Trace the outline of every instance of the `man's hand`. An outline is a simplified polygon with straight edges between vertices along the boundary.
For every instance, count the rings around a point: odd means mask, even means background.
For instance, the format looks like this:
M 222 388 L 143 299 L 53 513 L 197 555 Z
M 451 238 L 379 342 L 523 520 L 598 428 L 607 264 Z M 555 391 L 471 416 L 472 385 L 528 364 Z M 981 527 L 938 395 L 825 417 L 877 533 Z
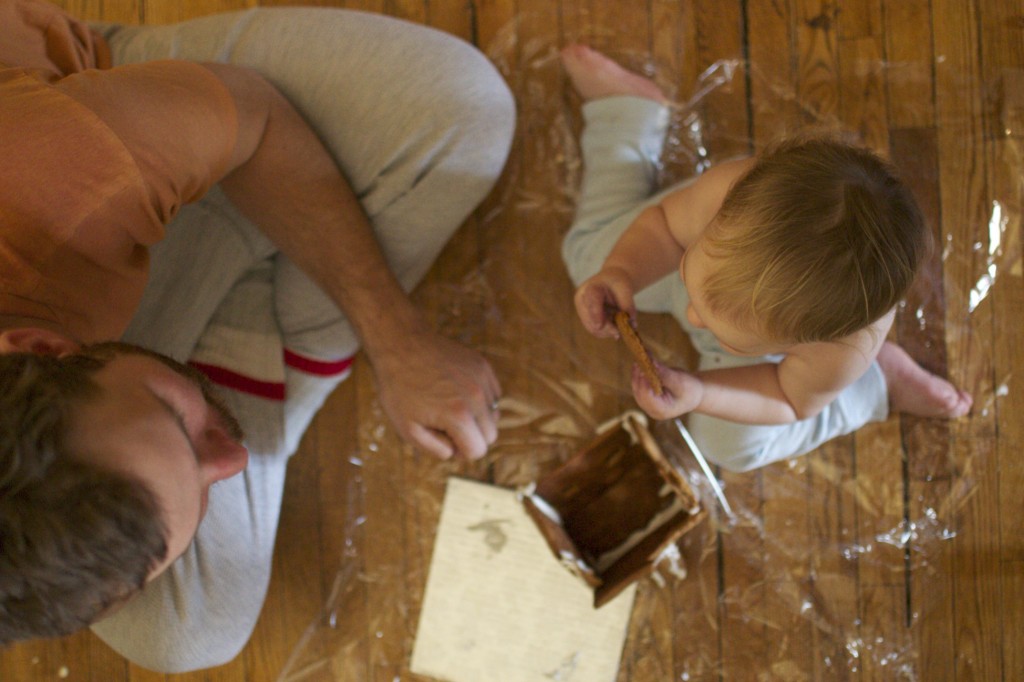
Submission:
M 443 459 L 454 456 L 464 459 L 476 459 L 482 457 L 497 438 L 497 401 L 501 394 L 500 385 L 490 365 L 482 355 L 425 328 L 406 336 L 400 347 L 382 357 L 371 357 L 377 377 L 381 402 L 391 421 L 403 438 Z
M 291 104 L 265 80 L 250 70 L 213 64 L 206 66 L 219 77 L 234 98 L 239 118 L 237 146 L 221 184 L 229 199 L 330 296 L 351 322 L 374 368 L 386 412 L 404 438 L 441 457 L 479 458 L 496 439 L 496 413 L 492 405 L 500 395 L 500 387 L 487 361 L 477 353 L 438 335 L 427 325 L 390 270 L 363 209 L 333 158 Z

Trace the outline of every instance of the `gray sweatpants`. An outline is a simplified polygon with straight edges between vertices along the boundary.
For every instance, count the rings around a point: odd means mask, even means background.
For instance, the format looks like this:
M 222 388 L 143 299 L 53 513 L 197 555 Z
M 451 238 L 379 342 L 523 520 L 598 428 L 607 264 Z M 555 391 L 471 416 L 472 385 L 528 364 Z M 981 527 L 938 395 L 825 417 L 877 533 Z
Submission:
M 168 237 L 153 250 L 151 281 L 125 338 L 180 359 L 212 364 L 263 386 L 285 385 L 284 399 L 243 390 L 224 391 L 247 434 L 250 462 L 244 473 L 211 488 L 209 510 L 188 552 L 118 613 L 92 627 L 113 648 L 142 667 L 176 673 L 231 661 L 247 642 L 262 607 L 269 577 L 287 461 L 316 411 L 346 374 L 337 363 L 357 352 L 358 340 L 340 310 L 215 189 L 200 201 L 185 207 L 168 227 Z M 97 26 L 111 43 L 115 64 L 166 58 L 225 62 L 253 67 L 275 84 L 305 116 L 338 162 L 363 205 L 392 269 L 407 290 L 418 283 L 451 235 L 493 185 L 506 159 L 514 127 L 514 103 L 500 75 L 474 47 L 439 31 L 378 15 L 331 9 L 262 9 L 219 15 L 168 26 L 137 27 Z M 285 353 L 336 368 L 324 372 L 281 360 Z
M 563 256 L 572 280 L 578 285 L 598 271 L 619 237 L 646 206 L 656 203 L 676 186 L 654 195 L 658 164 L 669 122 L 668 109 L 652 101 L 633 97 L 615 97 L 588 102 L 583 109 L 585 125 L 581 143 L 584 173 L 576 217 L 563 242 Z M 888 413 L 888 397 L 883 374 L 875 362 L 860 379 L 849 386 L 816 417 L 785 425 L 747 425 L 692 413 L 687 418 L 689 430 L 708 459 L 730 470 L 744 471 L 807 452 L 831 439 L 856 430 L 868 422 L 884 420 Z M 680 277 L 674 272 L 636 295 L 638 310 L 670 313 L 686 331 L 699 354 L 699 369 L 728 368 L 782 360 L 782 356 L 742 357 L 726 353 L 709 331 L 691 326 L 686 318 L 689 297 Z

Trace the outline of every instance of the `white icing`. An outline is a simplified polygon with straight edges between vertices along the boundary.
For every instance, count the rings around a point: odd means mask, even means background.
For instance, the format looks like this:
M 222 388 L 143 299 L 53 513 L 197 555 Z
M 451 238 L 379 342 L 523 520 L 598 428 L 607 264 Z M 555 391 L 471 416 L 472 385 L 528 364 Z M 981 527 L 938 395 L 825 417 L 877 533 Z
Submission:
M 545 500 L 535 493 L 536 485 L 532 483 L 521 491 L 521 498 L 524 497 L 528 498 L 538 511 L 554 523 L 563 527 L 563 522 L 558 511 Z
M 582 559 L 567 551 L 563 550 L 560 553 L 560 562 L 575 576 L 585 581 L 584 575 L 592 573 L 588 565 Z
M 670 543 L 659 556 L 655 561 L 655 565 L 659 566 L 663 563 L 667 562 L 667 571 L 680 580 L 687 578 L 687 570 L 682 556 L 676 543 Z
M 536 490 L 536 482 L 530 482 L 530 483 L 517 489 L 515 493 L 516 495 L 517 501 L 521 503 L 525 497 L 530 497 L 534 495 Z

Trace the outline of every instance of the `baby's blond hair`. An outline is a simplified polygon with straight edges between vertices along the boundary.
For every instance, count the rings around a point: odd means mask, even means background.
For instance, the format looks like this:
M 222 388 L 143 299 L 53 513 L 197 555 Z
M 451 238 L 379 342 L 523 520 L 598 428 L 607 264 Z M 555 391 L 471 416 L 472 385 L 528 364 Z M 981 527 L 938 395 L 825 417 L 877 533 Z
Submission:
M 829 137 L 816 136 L 783 141 L 766 150 L 728 193 L 718 214 L 705 233 L 704 250 L 716 263 L 701 287 L 708 308 L 770 339 L 782 342 L 833 341 L 866 327 L 891 310 L 906 293 L 929 247 L 929 235 L 916 201 L 891 166 L 870 151 Z

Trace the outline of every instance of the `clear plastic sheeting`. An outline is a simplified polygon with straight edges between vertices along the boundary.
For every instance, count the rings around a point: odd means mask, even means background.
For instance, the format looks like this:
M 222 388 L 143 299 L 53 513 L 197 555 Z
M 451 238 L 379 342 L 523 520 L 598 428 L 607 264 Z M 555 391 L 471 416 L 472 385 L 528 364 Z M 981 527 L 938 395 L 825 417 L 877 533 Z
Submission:
M 682 559 L 641 582 L 623 658 L 630 680 L 716 679 L 727 671 L 747 670 L 743 679 L 843 678 L 849 672 L 867 671 L 886 679 L 920 679 L 919 630 L 943 595 L 929 586 L 949 540 L 957 534 L 956 513 L 977 491 L 977 473 L 993 464 L 991 448 L 970 445 L 1011 390 L 1012 376 L 982 344 L 957 352 L 958 363 L 946 365 L 951 341 L 966 338 L 998 285 L 1021 286 L 1022 113 L 1020 74 L 1009 71 L 985 88 L 987 122 L 952 121 L 984 127 L 999 148 L 979 215 L 985 224 L 938 231 L 936 255 L 900 311 L 897 328 L 901 343 L 918 359 L 975 393 L 974 417 L 955 423 L 905 417 L 867 426 L 806 456 L 745 474 L 718 473 L 735 516 L 727 520 L 705 478 L 691 461 L 686 470 L 711 517 L 679 542 Z M 436 272 L 418 294 L 446 334 L 484 350 L 504 385 L 499 441 L 484 461 L 470 464 L 419 460 L 394 493 L 392 503 L 436 522 L 445 478 L 456 473 L 514 489 L 555 468 L 592 437 L 596 426 L 632 407 L 627 352 L 612 341 L 591 339 L 575 321 L 571 287 L 559 257 L 560 239 L 570 224 L 581 170 L 578 148 L 579 103 L 561 71 L 556 36 L 525 38 L 511 25 L 488 50 L 518 98 L 518 137 L 505 177 L 464 241 L 473 241 L 471 263 Z M 364 563 L 348 536 L 342 566 L 320 620 L 312 624 L 280 675 L 280 681 L 364 679 L 349 657 L 367 658 L 366 631 L 344 627 L 345 615 L 359 613 L 369 624 L 370 636 L 394 645 L 369 648 L 371 663 L 404 680 L 430 555 L 413 564 Z M 759 93 L 747 115 L 781 123 L 778 132 L 810 125 L 839 129 L 842 124 L 799 99 L 793 89 L 739 59 L 716 62 L 701 74 L 690 92 L 675 92 L 657 65 L 590 40 L 625 65 L 655 79 L 677 100 L 663 167 L 665 183 L 703 171 L 716 160 L 763 145 L 721 117 L 740 92 Z M 695 354 L 671 320 L 643 314 L 639 326 L 656 355 L 670 364 L 693 366 Z M 358 453 L 349 463 L 357 469 L 397 443 L 379 410 L 376 419 L 361 423 Z M 340 492 L 352 537 L 381 510 L 364 506 L 357 475 L 351 489 Z M 679 450 L 679 439 L 670 422 L 654 427 L 664 448 Z M 406 586 L 367 604 L 363 586 L 397 584 Z M 931 73 L 868 61 L 863 68 L 872 72 Z M 980 385 L 971 385 L 978 365 L 992 374 Z

